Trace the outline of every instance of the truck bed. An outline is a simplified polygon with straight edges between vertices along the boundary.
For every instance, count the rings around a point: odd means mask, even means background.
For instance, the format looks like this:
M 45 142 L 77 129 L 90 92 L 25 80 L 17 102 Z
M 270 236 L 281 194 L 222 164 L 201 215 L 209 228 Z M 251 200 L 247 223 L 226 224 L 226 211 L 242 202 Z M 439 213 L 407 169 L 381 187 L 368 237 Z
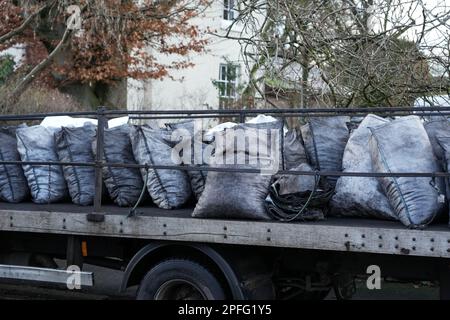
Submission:
M 150 206 L 139 207 L 137 216 L 127 217 L 130 208 L 122 208 L 112 205 L 105 205 L 101 208 L 105 216 L 104 222 L 92 222 L 87 220 L 87 215 L 93 211 L 93 207 L 82 207 L 66 203 L 46 205 L 38 205 L 31 203 L 12 204 L 0 203 L 0 231 L 6 231 L 94 236 L 215 243 L 292 248 L 358 252 L 450 258 L 450 228 L 445 224 L 433 224 L 423 230 L 409 230 L 399 222 L 357 218 L 344 218 L 330 217 L 323 221 L 286 223 L 273 221 L 225 220 L 219 219 L 200 219 L 191 217 L 192 208 L 173 210 L 165 210 Z

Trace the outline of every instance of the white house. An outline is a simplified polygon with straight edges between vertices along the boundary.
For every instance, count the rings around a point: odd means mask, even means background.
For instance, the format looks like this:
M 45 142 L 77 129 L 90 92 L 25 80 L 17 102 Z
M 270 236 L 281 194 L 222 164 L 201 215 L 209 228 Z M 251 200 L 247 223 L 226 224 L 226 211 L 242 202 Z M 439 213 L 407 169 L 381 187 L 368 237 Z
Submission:
M 175 70 L 170 73 L 176 79 L 165 78 L 160 80 L 137 81 L 132 79 L 128 80 L 127 91 L 127 105 L 129 110 L 192 109 L 219 109 L 219 96 L 232 99 L 237 95 L 236 91 L 238 87 L 249 81 L 241 52 L 240 44 L 235 40 L 226 39 L 213 35 L 206 35 L 208 42 L 205 53 L 198 54 L 189 56 L 189 60 L 196 66 L 182 70 Z M 235 0 L 214 0 L 202 15 L 194 19 L 192 23 L 198 25 L 200 30 L 213 29 L 219 34 L 226 34 L 237 14 L 234 8 Z M 229 35 L 241 35 L 242 27 L 235 23 Z M 177 57 L 161 55 L 156 57 L 162 61 L 171 61 Z M 236 77 L 229 76 L 235 73 Z

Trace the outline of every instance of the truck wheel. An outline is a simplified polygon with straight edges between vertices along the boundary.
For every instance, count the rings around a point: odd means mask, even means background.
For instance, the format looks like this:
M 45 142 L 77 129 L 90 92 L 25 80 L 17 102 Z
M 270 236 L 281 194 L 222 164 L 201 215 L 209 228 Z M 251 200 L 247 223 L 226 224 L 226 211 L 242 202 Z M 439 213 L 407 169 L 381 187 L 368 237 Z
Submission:
M 137 300 L 221 300 L 225 299 L 225 293 L 215 276 L 203 266 L 191 260 L 179 259 L 170 259 L 161 262 L 154 266 L 145 276 L 141 282 L 137 294 Z

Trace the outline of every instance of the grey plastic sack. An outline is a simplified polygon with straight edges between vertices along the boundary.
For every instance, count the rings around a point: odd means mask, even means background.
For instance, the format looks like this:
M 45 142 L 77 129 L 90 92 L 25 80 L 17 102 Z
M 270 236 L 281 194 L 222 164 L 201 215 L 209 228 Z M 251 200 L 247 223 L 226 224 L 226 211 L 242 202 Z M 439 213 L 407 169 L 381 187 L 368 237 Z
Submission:
M 208 173 L 205 188 L 193 212 L 193 217 L 204 218 L 230 218 L 264 220 L 271 220 L 266 210 L 265 203 L 272 177 L 270 173 L 272 169 L 277 171 L 280 165 L 281 142 L 279 138 L 282 128 L 282 124 L 276 129 L 268 129 L 252 128 L 245 125 L 239 125 L 216 135 L 215 141 L 216 145 L 215 153 L 211 161 L 211 166 L 221 168 L 257 169 L 262 171 L 258 173 L 224 172 L 212 171 Z M 237 137 L 246 141 L 245 146 L 237 142 Z M 257 149 L 261 150 L 266 149 L 272 151 L 264 153 L 258 153 Z M 265 130 L 265 134 L 260 134 L 260 130 Z M 241 164 L 238 160 L 246 159 Z
M 308 163 L 305 149 L 301 140 L 301 138 L 296 130 L 289 130 L 284 137 L 283 146 L 283 150 L 284 164 L 285 170 L 290 170 L 298 166 L 303 163 Z
M 372 135 L 370 141 L 370 148 L 374 172 L 384 173 L 399 172 L 433 173 L 441 170 L 434 155 L 430 141 L 419 117 L 415 116 L 406 116 L 382 125 L 370 128 Z M 442 179 L 438 178 L 434 179 L 429 177 L 379 177 L 378 179 L 391 205 L 399 220 L 405 225 L 411 228 L 421 228 L 432 222 L 434 218 L 443 209 L 444 188 Z
M 174 134 L 182 140 L 176 143 L 181 151 L 182 162 L 184 165 L 195 166 L 206 166 L 209 164 L 208 149 L 213 150 L 213 146 L 203 142 L 202 139 L 203 135 L 200 122 L 197 129 L 195 126 L 195 121 L 193 120 L 175 123 L 167 123 L 166 126 L 171 130 L 179 134 Z M 203 170 L 188 170 L 187 174 L 189 178 L 192 190 L 197 200 L 199 199 L 204 189 L 208 172 Z M 186 152 L 187 150 L 188 154 L 182 154 L 182 152 Z M 213 153 L 210 151 L 209 154 Z
M 138 168 L 118 167 L 103 167 L 103 176 L 106 187 L 111 198 L 117 205 L 125 207 L 134 206 L 138 201 L 144 185 L 141 175 Z M 104 134 L 104 161 L 108 163 L 137 164 L 133 154 L 130 137 L 130 126 L 127 124 L 109 129 L 105 129 Z M 96 139 L 94 139 L 92 147 L 93 147 L 94 157 L 96 153 Z
M 281 137 L 283 143 L 282 156 L 284 168 L 285 170 L 289 170 L 296 167 L 302 163 L 308 163 L 306 152 L 299 134 L 296 129 L 292 129 L 287 131 L 285 135 Z M 257 123 L 248 123 L 242 124 L 245 126 L 250 128 L 269 129 L 276 129 L 283 125 L 281 120 L 275 120 L 277 121 L 272 121 Z
M 23 167 L 25 176 L 26 176 L 31 193 L 33 202 L 40 204 L 52 203 L 64 200 L 68 197 L 68 192 L 61 165 L 30 165 L 24 164 Z M 18 151 L 22 161 L 51 162 L 58 162 L 59 160 L 56 152 L 55 139 L 54 134 L 60 130 L 55 128 L 46 128 L 42 126 L 34 126 L 32 127 L 18 128 L 16 132 Z
M 258 134 L 268 135 L 263 139 L 267 139 L 267 147 L 275 146 L 273 143 L 273 139 L 276 139 L 277 143 L 281 147 L 277 151 L 278 158 L 276 161 L 279 167 L 279 171 L 283 169 L 284 160 L 284 150 L 286 146 L 285 142 L 284 131 L 283 133 L 284 124 L 282 120 L 278 119 L 274 121 L 261 122 L 253 123 L 246 122 L 239 125 L 241 127 L 236 127 L 233 129 L 246 128 L 252 128 L 260 130 Z M 297 157 L 294 155 L 290 155 L 289 158 Z
M 171 169 L 149 169 L 147 179 L 147 169 L 141 169 L 142 176 L 147 182 L 147 188 L 154 203 L 159 207 L 165 209 L 172 209 L 180 207 L 186 203 L 191 196 L 191 187 L 186 172 L 181 170 Z M 130 135 L 132 141 L 133 151 L 138 163 L 142 165 L 163 165 L 172 166 L 180 164 L 174 162 L 172 152 L 175 143 L 171 141 L 171 131 L 162 129 L 154 129 L 144 126 L 133 126 Z
M 312 166 L 316 169 L 323 171 L 342 171 L 342 158 L 345 146 L 349 137 L 349 131 L 347 127 L 347 122 L 349 122 L 349 117 L 343 116 L 339 116 L 337 117 L 321 117 L 311 118 L 308 124 L 301 127 L 301 131 L 307 154 Z M 332 176 L 326 178 L 332 187 L 334 187 L 338 177 Z
M 55 135 L 57 152 L 60 162 L 66 162 L 94 163 L 95 159 L 92 150 L 92 144 L 96 136 L 96 126 L 90 123 L 86 123 L 83 127 L 73 127 L 75 128 L 64 127 Z M 63 167 L 64 176 L 67 183 L 72 202 L 78 205 L 87 206 L 93 204 L 95 193 L 95 171 L 94 167 L 86 166 L 77 166 L 69 165 Z
M 445 172 L 449 172 L 450 166 L 450 134 L 446 135 L 448 136 L 439 136 L 441 135 L 436 136 L 436 139 L 438 143 L 440 148 L 442 148 L 445 162 L 444 164 Z M 446 177 L 445 179 L 445 183 L 447 192 L 447 195 L 450 188 L 450 178 Z M 450 216 L 450 212 L 449 210 L 449 214 Z
M 437 120 L 427 121 L 424 124 L 425 130 L 426 130 L 432 146 L 435 155 L 439 162 L 442 167 L 447 167 L 447 163 L 446 158 L 444 147 L 440 144 L 437 137 L 439 136 L 443 137 L 450 136 L 450 121 L 447 119 L 435 119 Z M 447 182 L 445 185 L 446 190 L 447 200 L 450 199 L 450 188 Z M 444 179 L 444 180 L 448 181 L 448 178 Z
M 208 172 L 203 170 L 191 170 L 186 172 L 189 177 L 191 188 L 197 201 L 203 192 L 206 182 Z M 196 155 L 193 156 L 192 162 L 188 163 L 183 161 L 183 164 L 187 165 L 200 166 L 209 166 L 209 159 L 202 156 L 207 153 L 206 149 L 210 149 L 211 146 L 205 143 L 198 142 L 201 148 L 202 155 L 201 158 Z M 195 157 L 198 160 L 194 160 Z M 194 153 L 195 151 L 191 151 Z
M 335 193 L 330 202 L 332 214 L 347 216 L 353 216 L 372 217 L 388 219 L 396 219 L 396 216 L 376 177 L 361 177 L 341 176 L 337 181 L 335 189 Z M 370 154 L 369 142 L 371 135 L 370 127 L 387 123 L 390 121 L 369 113 L 360 124 L 358 128 L 353 131 L 345 147 L 342 164 L 343 168 L 343 172 L 365 172 L 369 173 L 373 172 L 372 161 Z
M 444 164 L 445 158 L 444 151 L 441 145 L 438 143 L 437 136 L 450 136 L 450 120 L 445 119 L 438 120 L 428 121 L 423 124 L 430 140 L 434 153 L 439 161 Z
M 12 203 L 18 203 L 26 200 L 29 196 L 29 190 L 25 176 L 21 165 L 8 165 L 4 164 L 0 166 L 0 200 Z M 0 161 L 20 161 L 20 156 L 17 150 L 17 144 L 16 131 L 17 127 L 2 127 L 0 130 Z

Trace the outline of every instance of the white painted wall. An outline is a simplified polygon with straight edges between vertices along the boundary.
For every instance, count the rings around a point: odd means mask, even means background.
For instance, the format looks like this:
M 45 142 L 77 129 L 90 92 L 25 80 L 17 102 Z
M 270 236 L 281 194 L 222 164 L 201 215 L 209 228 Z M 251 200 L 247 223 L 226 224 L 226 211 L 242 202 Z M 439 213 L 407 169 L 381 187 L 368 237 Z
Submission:
M 229 61 L 240 65 L 241 73 L 238 80 L 240 84 L 248 82 L 248 77 L 241 54 L 241 47 L 236 40 L 225 39 L 212 35 L 207 35 L 209 42 L 206 48 L 207 52 L 189 56 L 189 60 L 193 62 L 195 66 L 184 70 L 174 70 L 169 73 L 176 79 L 165 78 L 161 80 L 137 81 L 132 79 L 128 80 L 127 105 L 130 110 L 163 110 L 177 109 L 175 110 L 218 108 L 219 104 L 218 90 L 213 84 L 213 80 L 219 80 L 219 64 Z M 220 34 L 224 34 L 232 22 L 223 20 L 223 2 L 215 0 L 207 10 L 193 21 L 202 30 L 209 28 Z M 173 56 L 158 55 L 157 59 L 165 63 L 177 58 Z M 230 35 L 239 35 L 242 30 L 239 25 L 234 25 Z

